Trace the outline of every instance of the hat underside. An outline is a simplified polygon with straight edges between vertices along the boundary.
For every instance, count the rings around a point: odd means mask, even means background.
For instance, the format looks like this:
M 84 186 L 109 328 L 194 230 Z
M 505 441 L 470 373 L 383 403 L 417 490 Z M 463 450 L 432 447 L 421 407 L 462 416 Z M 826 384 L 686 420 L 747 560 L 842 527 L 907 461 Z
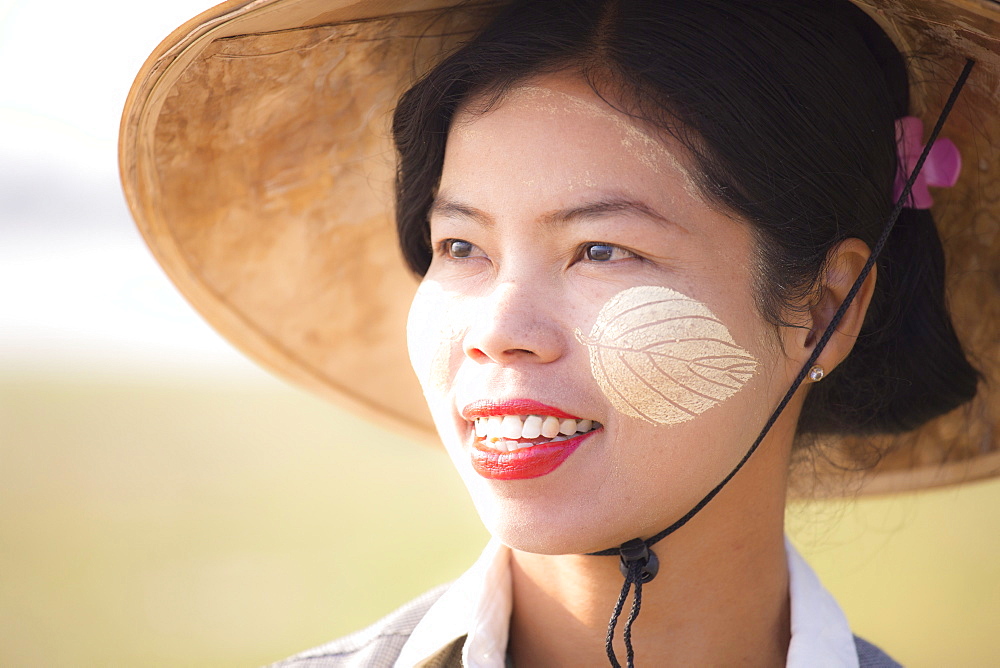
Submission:
M 401 2 L 368 3 L 260 0 L 222 5 L 175 32 L 146 63 L 127 102 L 120 147 L 125 192 L 144 237 L 172 280 L 210 323 L 239 348 L 270 370 L 357 412 L 428 441 L 437 437 L 406 354 L 405 318 L 416 285 L 398 251 L 392 210 L 395 155 L 388 130 L 395 99 L 441 52 L 475 30 L 489 11 L 474 7 L 444 15 L 433 9 L 403 13 Z M 978 2 L 910 3 L 906 13 L 895 2 L 862 2 L 907 52 L 922 54 L 915 77 L 915 114 L 933 121 L 967 52 L 981 61 L 944 131 L 966 155 L 966 171 L 955 188 L 935 193 L 935 212 L 947 256 L 949 304 L 960 340 L 986 379 L 974 401 L 916 431 L 897 437 L 831 439 L 818 445 L 818 456 L 799 463 L 794 492 L 843 495 L 851 471 L 870 468 L 863 493 L 881 493 L 941 485 L 1000 474 L 1000 336 L 1000 193 L 999 50 L 998 10 Z M 942 4 L 963 16 L 929 22 L 920 12 L 942 12 Z M 876 462 L 872 445 L 889 452 Z

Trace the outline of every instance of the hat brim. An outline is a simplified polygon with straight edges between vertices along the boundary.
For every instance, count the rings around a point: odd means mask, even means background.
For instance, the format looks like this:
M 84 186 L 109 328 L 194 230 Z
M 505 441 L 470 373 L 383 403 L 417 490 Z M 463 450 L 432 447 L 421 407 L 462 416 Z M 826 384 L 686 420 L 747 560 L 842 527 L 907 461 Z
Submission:
M 455 1 L 260 0 L 223 3 L 179 28 L 160 45 L 141 70 L 126 102 L 120 138 L 121 173 L 126 197 L 143 236 L 168 275 L 206 320 L 242 351 L 273 372 L 387 426 L 426 442 L 438 440 L 406 354 L 405 319 L 417 281 L 406 268 L 397 246 L 393 214 L 394 153 L 389 131 L 390 114 L 399 94 L 422 72 L 486 21 L 496 4 L 463 3 L 457 11 L 441 12 Z M 872 14 L 905 52 L 925 55 L 914 85 L 915 113 L 931 123 L 966 55 L 980 61 L 946 131 L 963 152 L 967 169 L 957 187 L 938 195 L 935 210 L 948 256 L 950 305 L 959 336 L 988 381 L 1000 373 L 1000 152 L 1000 92 L 1000 5 L 987 0 L 917 1 L 862 0 L 857 3 Z M 877 439 L 835 439 L 820 444 L 822 492 L 838 493 L 842 477 L 874 464 L 863 491 L 874 493 L 936 486 L 1000 474 L 1000 395 L 986 382 L 973 402 L 907 435 Z M 871 458 L 873 443 L 889 452 L 876 463 Z

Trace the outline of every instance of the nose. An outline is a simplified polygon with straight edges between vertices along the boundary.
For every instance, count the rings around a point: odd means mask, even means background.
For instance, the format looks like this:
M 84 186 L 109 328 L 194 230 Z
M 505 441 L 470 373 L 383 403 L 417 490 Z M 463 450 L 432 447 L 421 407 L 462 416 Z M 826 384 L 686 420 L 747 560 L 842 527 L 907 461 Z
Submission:
M 566 342 L 566 330 L 556 321 L 555 300 L 524 284 L 506 283 L 497 286 L 491 294 L 484 296 L 473 314 L 473 324 L 465 336 L 464 349 L 467 356 L 481 364 L 494 363 L 506 366 L 517 363 L 547 363 L 555 361 L 562 356 Z

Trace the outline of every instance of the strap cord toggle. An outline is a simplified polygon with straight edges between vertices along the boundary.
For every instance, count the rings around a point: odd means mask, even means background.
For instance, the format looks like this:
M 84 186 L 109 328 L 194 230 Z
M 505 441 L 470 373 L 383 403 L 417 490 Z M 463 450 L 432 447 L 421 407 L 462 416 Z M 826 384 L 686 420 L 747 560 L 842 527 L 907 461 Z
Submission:
M 646 541 L 636 537 L 617 548 L 620 556 L 620 569 L 624 577 L 624 582 L 608 628 L 605 645 L 606 653 L 613 668 L 621 668 L 614 651 L 613 642 L 616 626 L 630 592 L 634 593 L 631 609 L 625 623 L 623 635 L 626 651 L 626 664 L 628 668 L 634 668 L 634 650 L 632 644 L 632 626 L 640 610 L 643 584 L 650 582 L 657 574 L 659 567 L 659 560 Z
M 634 563 L 638 568 L 638 581 L 644 584 L 650 582 L 658 573 L 659 561 L 656 555 L 642 539 L 636 538 L 626 542 L 620 546 L 620 570 L 623 576 L 629 577 L 630 567 Z

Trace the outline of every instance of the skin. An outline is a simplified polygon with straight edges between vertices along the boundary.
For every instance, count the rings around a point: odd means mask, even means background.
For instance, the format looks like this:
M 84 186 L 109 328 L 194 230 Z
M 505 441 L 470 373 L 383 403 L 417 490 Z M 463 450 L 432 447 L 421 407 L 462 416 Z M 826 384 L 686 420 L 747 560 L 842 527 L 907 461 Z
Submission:
M 798 316 L 800 326 L 776 331 L 753 306 L 754 248 L 749 226 L 706 203 L 693 188 L 682 148 L 611 108 L 576 75 L 566 73 L 529 80 L 485 114 L 473 106 L 459 113 L 451 129 L 438 196 L 429 218 L 434 258 L 415 302 L 409 329 L 427 399 L 441 437 L 488 530 L 513 549 L 513 609 L 509 647 L 518 666 L 603 665 L 607 620 L 622 583 L 615 559 L 582 555 L 656 533 L 685 513 L 735 466 L 792 380 L 867 257 L 867 246 L 850 239 L 833 250 L 812 307 Z M 783 541 L 783 515 L 789 458 L 804 391 L 800 391 L 746 467 L 692 522 L 657 545 L 661 574 L 644 588 L 643 609 L 634 631 L 637 663 L 644 665 L 783 665 L 789 637 L 788 580 Z M 703 303 L 758 365 L 743 388 L 695 418 L 676 424 L 660 424 L 618 413 L 592 376 L 588 348 L 573 332 L 590 332 L 604 304 L 625 289 L 659 285 Z M 605 425 L 550 474 L 526 480 L 489 480 L 478 475 L 469 464 L 474 425 L 461 416 L 462 406 L 481 399 L 531 398 Z M 867 282 L 819 361 L 829 374 L 851 349 L 870 297 L 874 274 Z M 426 342 L 428 313 L 441 313 L 447 311 L 449 336 Z M 585 251 L 592 242 L 615 246 L 609 261 L 592 260 Z M 429 309 L 421 294 L 436 301 Z
M 618 293 L 603 306 L 588 337 L 576 330 L 576 337 L 590 349 L 591 372 L 604 394 L 620 413 L 658 424 L 675 424 L 692 419 L 738 392 L 753 374 L 757 364 L 751 355 L 736 344 L 726 328 L 705 305 L 663 286 L 637 286 Z
M 462 325 L 462 321 L 461 310 L 452 307 L 456 300 L 461 298 L 460 294 L 444 291 L 438 283 L 428 280 L 419 287 L 409 314 L 407 330 L 408 352 L 413 367 L 429 400 L 447 393 L 452 376 L 453 360 L 461 354 L 456 345 L 466 334 L 469 327 Z

